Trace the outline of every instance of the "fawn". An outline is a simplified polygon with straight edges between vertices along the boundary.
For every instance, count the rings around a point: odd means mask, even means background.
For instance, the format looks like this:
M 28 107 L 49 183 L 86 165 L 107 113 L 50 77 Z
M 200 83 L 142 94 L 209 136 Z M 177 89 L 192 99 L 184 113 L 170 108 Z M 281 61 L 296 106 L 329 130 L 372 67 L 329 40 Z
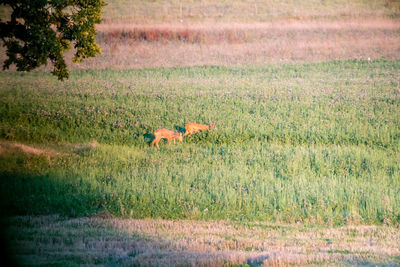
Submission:
M 168 140 L 168 144 L 170 144 L 171 140 L 173 140 L 175 145 L 175 139 L 176 139 L 182 142 L 183 141 L 182 134 L 182 133 L 175 132 L 167 129 L 162 128 L 155 130 L 154 135 L 155 137 L 151 144 L 151 147 L 153 147 L 155 143 L 157 147 L 159 150 L 159 144 L 158 146 L 159 141 L 163 138 L 165 138 Z
M 210 122 L 210 124 L 208 125 L 194 123 L 190 123 L 186 124 L 185 128 L 186 130 L 185 134 L 182 136 L 185 136 L 193 134 L 199 132 L 197 131 L 206 130 L 210 130 L 214 128 L 215 126 L 215 122 Z

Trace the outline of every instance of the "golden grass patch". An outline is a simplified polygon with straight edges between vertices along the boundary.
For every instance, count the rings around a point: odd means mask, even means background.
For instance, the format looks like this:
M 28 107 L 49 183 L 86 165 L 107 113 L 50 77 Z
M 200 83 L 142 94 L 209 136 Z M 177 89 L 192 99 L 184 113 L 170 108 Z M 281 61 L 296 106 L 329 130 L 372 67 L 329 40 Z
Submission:
M 12 249 L 21 263 L 28 264 L 38 261 L 43 264 L 81 262 L 88 264 L 97 263 L 109 264 L 116 263 L 129 265 L 134 264 L 157 266 L 193 265 L 198 266 L 215 266 L 241 264 L 253 264 L 270 266 L 320 264 L 399 264 L 400 250 L 398 246 L 400 239 L 400 230 L 392 226 L 374 226 L 364 225 L 336 227 L 325 227 L 300 224 L 270 224 L 263 222 L 245 224 L 227 221 L 206 221 L 143 219 L 118 219 L 107 216 L 75 219 L 66 219 L 56 216 L 31 216 L 8 218 L 9 228 L 9 235 L 13 236 Z

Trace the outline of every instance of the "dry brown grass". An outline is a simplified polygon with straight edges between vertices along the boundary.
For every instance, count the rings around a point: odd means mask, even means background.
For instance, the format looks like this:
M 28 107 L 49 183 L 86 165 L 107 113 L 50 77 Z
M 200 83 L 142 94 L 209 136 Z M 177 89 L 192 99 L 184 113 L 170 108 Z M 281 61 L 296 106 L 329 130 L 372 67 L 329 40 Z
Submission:
M 200 1 L 184 0 L 147 1 L 143 0 L 110 0 L 104 9 L 103 24 L 98 25 L 98 41 L 103 51 L 102 55 L 87 60 L 79 64 L 72 64 L 72 51 L 67 54 L 67 62 L 71 69 L 133 68 L 208 65 L 262 65 L 271 63 L 292 62 L 290 63 L 367 58 L 385 58 L 392 59 L 400 57 L 400 2 L 391 0 L 354 1 L 348 0 L 309 0 L 300 2 L 271 0 L 261 1 L 246 0 L 240 1 L 226 1 L 204 0 Z M 6 57 L 4 48 L 0 47 L 0 59 L 3 63 Z M 9 13 L 4 7 L 0 9 L 0 17 L 5 17 Z M 49 65 L 40 69 L 50 70 L 53 66 Z
M 150 219 L 137 220 L 129 219 L 119 219 L 108 216 L 74 219 L 63 219 L 57 216 L 27 217 L 15 217 L 8 220 L 9 228 L 8 237 L 12 239 L 11 247 L 20 263 L 32 265 L 37 264 L 65 263 L 106 264 L 153 266 L 215 266 L 241 264 L 276 266 L 313 264 L 350 265 L 400 264 L 400 231 L 397 227 L 378 226 L 314 227 L 300 224 L 284 225 L 261 223 L 242 224 L 225 221 L 206 222 L 181 220 L 177 221 Z
M 316 62 L 330 60 L 370 58 L 385 58 L 392 59 L 400 57 L 400 21 L 388 19 L 372 19 L 366 20 L 331 21 L 283 21 L 271 23 L 239 24 L 215 24 L 207 23 L 186 25 L 174 24 L 139 25 L 127 24 L 103 24 L 98 26 L 99 35 L 98 40 L 103 52 L 102 55 L 72 67 L 77 68 L 130 68 L 211 65 L 262 65 L 271 63 L 294 62 Z
M 282 19 L 337 19 L 360 18 L 393 17 L 398 16 L 400 9 L 400 3 L 395 0 L 363 0 L 359 1 L 349 0 L 307 0 L 299 1 L 265 0 L 244 0 L 238 1 L 226 0 L 222 1 L 216 0 L 167 0 L 159 1 L 137 0 L 109 0 L 107 5 L 104 9 L 104 21 L 108 23 L 123 22 L 130 22 L 143 23 L 147 24 L 157 22 L 178 22 L 182 19 L 185 22 L 235 22 L 264 22 Z
M 94 69 L 115 68 L 122 69 L 131 68 L 209 65 L 260 65 L 282 63 L 296 63 L 367 58 L 375 59 L 380 58 L 395 59 L 400 58 L 400 20 L 396 19 L 380 18 L 370 19 L 353 19 L 332 21 L 326 20 L 284 20 L 260 23 L 182 23 L 130 24 L 111 23 L 98 25 L 98 35 L 97 40 L 102 49 L 102 54 L 94 58 L 90 58 L 79 64 L 72 64 L 72 50 L 66 55 L 68 64 L 71 69 Z M 4 48 L 0 48 L 1 60 L 5 60 Z M 50 64 L 42 69 L 48 70 L 52 68 Z
M 204 38 L 211 38 L 203 40 L 193 38 L 193 42 L 210 42 L 214 37 L 216 42 L 223 41 L 235 41 L 228 38 L 230 34 L 236 34 L 239 39 L 243 33 L 251 36 L 241 39 L 237 41 L 247 41 L 252 38 L 257 39 L 267 37 L 269 32 L 274 32 L 278 31 L 283 32 L 291 30 L 293 31 L 316 30 L 349 30 L 353 31 L 362 30 L 399 30 L 400 26 L 400 21 L 395 19 L 380 19 L 354 20 L 342 20 L 338 21 L 320 20 L 283 20 L 271 22 L 257 23 L 193 23 L 189 24 L 185 23 L 157 23 L 153 24 L 117 23 L 106 23 L 95 25 L 101 36 L 110 34 L 110 39 L 121 38 L 138 40 L 159 41 L 169 41 L 184 40 L 191 42 L 190 38 L 185 39 L 179 35 L 187 34 L 200 35 Z M 208 35 L 215 35 L 215 36 L 206 36 Z

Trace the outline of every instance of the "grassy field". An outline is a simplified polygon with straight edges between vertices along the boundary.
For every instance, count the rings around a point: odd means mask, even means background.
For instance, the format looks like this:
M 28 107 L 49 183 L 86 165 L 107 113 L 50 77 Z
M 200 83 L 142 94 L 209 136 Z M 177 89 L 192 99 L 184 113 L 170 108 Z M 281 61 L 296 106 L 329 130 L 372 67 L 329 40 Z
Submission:
M 309 222 L 323 224 L 340 225 L 348 222 L 363 223 L 398 223 L 400 218 L 399 169 L 400 110 L 398 73 L 400 61 L 379 60 L 375 61 L 346 61 L 315 64 L 270 66 L 262 68 L 214 67 L 170 68 L 127 70 L 74 71 L 70 81 L 60 82 L 43 73 L 21 74 L 1 74 L 1 107 L 2 167 L 2 205 L 19 214 L 45 214 L 52 211 L 81 216 L 104 208 L 118 216 L 168 218 L 262 220 L 286 222 Z M 185 124 L 192 121 L 206 123 L 212 120 L 218 122 L 215 130 L 184 138 L 184 143 L 168 146 L 162 143 L 160 151 L 149 147 L 155 129 L 163 127 L 183 132 Z M 31 145 L 43 153 L 25 153 L 14 142 Z
M 400 37 L 400 1 L 339 0 L 275 1 L 185 1 L 171 0 L 141 1 L 110 0 L 104 10 L 104 22 L 98 26 L 97 40 L 103 51 L 102 55 L 71 66 L 70 80 L 61 82 L 49 74 L 51 65 L 30 73 L 18 73 L 13 70 L 0 72 L 0 192 L 1 228 L 9 249 L 16 262 L 23 265 L 142 265 L 146 266 L 297 265 L 400 265 Z M 160 141 L 160 150 L 150 147 L 156 129 L 163 127 L 183 133 L 187 122 L 209 123 L 216 120 L 216 129 L 184 138 L 183 142 L 171 145 Z M 0 6 L 0 18 L 8 17 L 10 11 Z M 5 59 L 4 48 L 0 48 L 0 61 Z M 67 61 L 71 62 L 71 53 L 67 53 Z

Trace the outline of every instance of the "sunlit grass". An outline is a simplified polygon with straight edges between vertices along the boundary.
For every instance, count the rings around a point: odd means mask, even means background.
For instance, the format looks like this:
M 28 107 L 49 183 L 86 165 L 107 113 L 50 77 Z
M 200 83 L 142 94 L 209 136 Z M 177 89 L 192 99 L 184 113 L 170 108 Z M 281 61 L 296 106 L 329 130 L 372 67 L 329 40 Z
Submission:
M 120 265 L 185 266 L 189 265 L 202 266 L 255 266 L 266 265 L 270 266 L 303 265 L 396 265 L 400 264 L 399 251 L 400 233 L 396 227 L 380 226 L 353 226 L 333 227 L 298 224 L 245 223 L 224 221 L 214 221 L 208 222 L 185 220 L 133 219 L 118 219 L 103 215 L 104 219 L 98 217 L 84 218 L 66 218 L 59 216 L 30 216 L 14 217 L 7 220 L 9 226 L 6 236 L 10 238 L 12 251 L 18 256 L 19 263 L 26 265 L 76 265 L 80 264 L 93 265 Z
M 338 61 L 318 64 L 270 65 L 263 67 L 199 67 L 126 70 L 74 71 L 70 80 L 62 83 L 43 73 L 20 74 L 14 73 L 1 73 L 0 116 L 2 145 L 1 172 L 2 205 L 13 214 L 37 214 L 62 213 L 75 216 L 88 214 L 105 209 L 116 215 L 137 218 L 172 218 L 256 220 L 287 222 L 303 222 L 338 225 L 349 223 L 398 223 L 400 211 L 400 166 L 399 162 L 400 108 L 398 85 L 399 61 L 379 60 L 375 61 Z M 217 120 L 216 129 L 184 138 L 184 142 L 169 146 L 164 142 L 160 142 L 160 150 L 150 148 L 154 130 L 162 127 L 183 132 L 187 122 L 206 123 Z M 36 154 L 13 146 L 11 142 L 26 143 L 46 152 Z

